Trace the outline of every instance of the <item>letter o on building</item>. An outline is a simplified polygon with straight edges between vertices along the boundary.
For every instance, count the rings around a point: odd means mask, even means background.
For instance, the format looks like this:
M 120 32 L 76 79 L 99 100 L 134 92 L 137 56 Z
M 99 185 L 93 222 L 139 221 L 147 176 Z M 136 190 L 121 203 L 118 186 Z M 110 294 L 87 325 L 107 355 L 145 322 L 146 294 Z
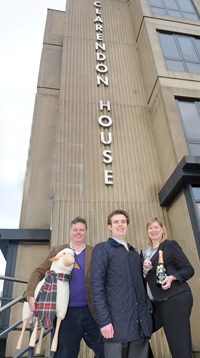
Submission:
M 106 128 L 111 126 L 112 124 L 112 120 L 109 116 L 103 115 L 99 117 L 98 120 L 100 126 L 105 127 L 106 127 Z M 103 122 L 106 121 L 107 121 L 107 123 Z
M 101 73 L 105 73 L 108 72 L 108 67 L 106 65 L 102 64 L 98 64 L 96 67 L 97 72 Z

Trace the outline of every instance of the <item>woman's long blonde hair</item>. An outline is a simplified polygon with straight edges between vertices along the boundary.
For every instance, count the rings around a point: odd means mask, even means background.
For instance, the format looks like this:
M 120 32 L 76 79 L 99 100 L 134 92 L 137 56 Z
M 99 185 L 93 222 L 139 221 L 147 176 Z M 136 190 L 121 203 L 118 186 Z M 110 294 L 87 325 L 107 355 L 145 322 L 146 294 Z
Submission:
M 151 224 L 156 221 L 160 225 L 163 230 L 163 234 L 161 239 L 160 242 L 160 243 L 166 240 L 167 238 L 167 231 L 165 226 L 162 221 L 159 217 L 153 217 L 149 219 L 146 224 L 146 232 L 148 232 L 148 229 Z M 152 246 L 152 242 L 150 238 L 149 238 L 147 233 L 148 240 L 150 245 Z

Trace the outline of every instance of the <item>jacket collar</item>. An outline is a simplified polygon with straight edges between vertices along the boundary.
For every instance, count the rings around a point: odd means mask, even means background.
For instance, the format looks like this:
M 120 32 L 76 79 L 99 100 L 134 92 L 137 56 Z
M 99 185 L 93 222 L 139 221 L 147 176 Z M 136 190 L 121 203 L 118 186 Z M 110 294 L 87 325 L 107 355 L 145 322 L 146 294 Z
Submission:
M 107 241 L 108 242 L 113 246 L 118 247 L 122 244 L 116 241 L 116 240 L 111 237 L 109 237 Z M 131 245 L 127 242 L 129 250 L 131 249 L 134 250 L 133 246 Z
M 166 240 L 161 243 L 160 244 L 158 248 L 158 250 L 163 250 L 166 242 Z

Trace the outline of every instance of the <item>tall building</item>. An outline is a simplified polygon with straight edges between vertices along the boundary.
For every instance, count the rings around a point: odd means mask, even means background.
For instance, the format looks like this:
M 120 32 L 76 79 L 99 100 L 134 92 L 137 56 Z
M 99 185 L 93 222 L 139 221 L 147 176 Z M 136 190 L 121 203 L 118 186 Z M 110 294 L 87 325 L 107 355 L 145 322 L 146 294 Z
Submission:
M 111 210 L 121 208 L 128 211 L 131 219 L 128 239 L 138 251 L 147 243 L 145 228 L 146 221 L 153 216 L 160 216 L 166 224 L 169 236 L 178 241 L 195 268 L 195 275 L 189 282 L 195 297 L 191 320 L 193 350 L 196 358 L 200 349 L 199 322 L 200 318 L 199 304 L 200 248 L 200 21 L 200 0 L 68 0 L 65 12 L 48 10 L 35 104 L 20 220 L 20 229 L 51 229 L 50 246 L 65 243 L 68 239 L 69 224 L 72 218 L 78 215 L 85 217 L 89 226 L 88 243 L 92 245 L 107 238 L 106 219 Z M 46 255 L 49 250 L 49 244 L 31 240 L 19 240 L 16 258 L 15 275 L 27 280 L 32 270 Z M 153 350 L 156 358 L 167 358 L 171 356 L 162 330 L 152 336 Z M 17 334 L 8 339 L 7 356 L 14 356 Z M 20 320 L 21 306 L 11 311 L 10 323 Z M 15 284 L 13 296 L 18 296 L 25 289 L 23 285 Z M 83 345 L 80 357 L 92 357 L 91 351 Z

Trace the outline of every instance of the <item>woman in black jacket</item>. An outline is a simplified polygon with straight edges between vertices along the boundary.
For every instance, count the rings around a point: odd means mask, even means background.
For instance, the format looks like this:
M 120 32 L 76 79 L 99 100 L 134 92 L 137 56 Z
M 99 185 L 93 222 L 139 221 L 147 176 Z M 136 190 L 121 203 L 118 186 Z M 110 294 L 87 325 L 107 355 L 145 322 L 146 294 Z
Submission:
M 151 218 L 146 224 L 146 228 L 151 254 L 146 256 L 147 247 L 143 249 L 141 254 L 143 257 L 143 272 L 149 298 L 152 300 L 154 308 L 153 318 L 154 322 L 154 332 L 163 327 L 171 353 L 173 358 L 192 358 L 192 349 L 190 323 L 190 316 L 193 303 L 193 297 L 189 286 L 186 281 L 190 279 L 194 274 L 194 270 L 186 256 L 177 242 L 173 240 L 167 240 L 167 236 L 166 229 L 159 217 Z M 166 269 L 166 276 L 161 285 L 158 285 L 156 279 L 156 268 L 158 261 L 158 253 L 159 249 L 163 251 L 164 264 Z

